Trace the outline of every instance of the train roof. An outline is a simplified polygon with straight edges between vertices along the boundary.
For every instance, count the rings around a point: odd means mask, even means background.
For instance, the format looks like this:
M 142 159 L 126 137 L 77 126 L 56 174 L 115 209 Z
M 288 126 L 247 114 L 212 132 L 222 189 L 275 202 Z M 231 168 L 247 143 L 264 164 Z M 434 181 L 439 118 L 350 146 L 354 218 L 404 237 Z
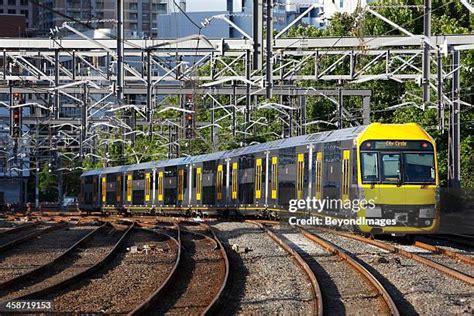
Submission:
M 173 159 L 148 162 L 136 164 L 90 170 L 85 172 L 80 176 L 87 176 L 131 171 L 138 170 L 147 170 L 172 166 L 185 165 L 191 163 L 195 163 L 207 161 L 217 160 L 267 151 L 316 143 L 323 143 L 356 139 L 363 135 L 368 135 L 372 136 L 379 135 L 387 136 L 386 132 L 381 132 L 385 126 L 389 129 L 391 137 L 402 139 L 402 135 L 408 137 L 407 133 L 415 133 L 417 137 L 427 134 L 422 128 L 415 124 L 387 124 L 373 123 L 373 124 L 316 133 L 288 138 L 229 150 L 194 156 L 177 158 Z M 403 132 L 405 126 L 407 131 Z

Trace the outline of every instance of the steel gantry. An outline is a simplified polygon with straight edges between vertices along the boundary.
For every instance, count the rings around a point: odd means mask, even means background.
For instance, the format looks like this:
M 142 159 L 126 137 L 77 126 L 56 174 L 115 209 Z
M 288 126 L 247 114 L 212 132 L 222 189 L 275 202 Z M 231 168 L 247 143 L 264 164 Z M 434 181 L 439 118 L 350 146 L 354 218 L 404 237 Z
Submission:
M 452 111 L 450 122 L 459 127 L 459 107 L 461 103 L 459 91 L 459 54 L 464 50 L 473 49 L 474 35 L 430 36 L 427 50 L 427 36 L 418 35 L 354 38 L 283 38 L 279 35 L 256 44 L 251 38 L 237 39 L 211 39 L 198 35 L 173 40 L 135 39 L 118 39 L 101 34 L 101 38 L 94 38 L 74 28 L 74 24 L 64 23 L 50 39 L 36 38 L 1 39 L 3 51 L 0 60 L 0 95 L 19 93 L 23 100 L 16 105 L 31 108 L 23 116 L 22 125 L 26 126 L 20 139 L 12 139 L 7 143 L 20 145 L 35 153 L 32 157 L 39 157 L 41 150 L 62 149 L 61 155 L 96 156 L 95 149 L 99 132 L 106 133 L 118 128 L 122 129 L 124 139 L 109 141 L 120 142 L 134 141 L 126 136 L 141 134 L 157 135 L 169 143 L 176 142 L 181 122 L 155 116 L 166 111 L 185 113 L 182 103 L 173 106 L 163 101 L 168 96 L 186 97 L 186 95 L 201 96 L 211 105 L 211 122 L 202 122 L 195 128 L 209 133 L 216 149 L 216 130 L 219 126 L 216 108 L 234 108 L 224 114 L 232 118 L 233 135 L 249 133 L 249 128 L 259 124 L 259 117 L 252 117 L 252 110 L 269 109 L 288 116 L 287 127 L 283 137 L 305 132 L 306 127 L 319 121 L 307 121 L 305 103 L 306 98 L 328 99 L 337 108 L 335 120 L 325 123 L 339 126 L 370 122 L 370 90 L 349 88 L 353 85 L 374 80 L 415 81 L 424 84 L 423 78 L 429 78 L 428 87 L 438 95 L 437 106 L 442 119 L 445 106 Z M 452 177 L 458 178 L 459 154 L 459 131 L 451 127 L 450 133 L 453 146 L 450 157 L 453 165 Z M 353 120 L 343 105 L 346 97 L 362 98 L 361 120 Z M 344 88 L 324 89 L 312 87 L 320 82 L 345 83 Z M 451 71 L 446 71 L 441 62 L 441 56 L 453 56 Z M 453 94 L 445 92 L 442 84 L 453 80 Z M 30 137 L 33 130 L 38 130 L 34 142 L 20 140 Z M 228 96 L 230 105 L 222 104 L 217 96 Z M 245 124 L 238 125 L 235 118 L 240 115 Z M 3 102 L 4 107 L 10 110 L 13 103 Z M 75 39 L 64 35 L 74 33 Z M 263 35 L 254 31 L 255 37 Z M 432 58 L 425 59 L 427 52 Z

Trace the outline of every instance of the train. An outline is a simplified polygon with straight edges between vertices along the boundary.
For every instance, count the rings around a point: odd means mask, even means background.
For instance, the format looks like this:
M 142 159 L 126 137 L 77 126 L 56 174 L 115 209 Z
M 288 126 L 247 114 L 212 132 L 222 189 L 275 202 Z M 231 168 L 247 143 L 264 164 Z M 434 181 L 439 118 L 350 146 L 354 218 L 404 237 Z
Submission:
M 425 130 L 415 123 L 399 124 L 372 124 L 297 136 L 229 150 L 194 156 L 84 171 L 80 178 L 79 210 L 86 213 L 97 212 L 108 214 L 114 212 L 125 214 L 142 213 L 158 215 L 195 215 L 283 217 L 288 215 L 306 215 L 358 220 L 357 229 L 367 233 L 426 233 L 435 231 L 439 225 L 439 209 L 438 205 L 439 183 L 435 141 Z M 293 202 L 301 200 L 326 201 L 342 201 L 336 207 L 320 209 L 316 211 L 300 210 L 293 214 L 289 210 Z M 357 212 L 342 205 L 346 202 L 362 201 L 372 201 L 370 206 L 359 207 Z M 370 224 L 383 219 L 392 221 L 391 225 Z

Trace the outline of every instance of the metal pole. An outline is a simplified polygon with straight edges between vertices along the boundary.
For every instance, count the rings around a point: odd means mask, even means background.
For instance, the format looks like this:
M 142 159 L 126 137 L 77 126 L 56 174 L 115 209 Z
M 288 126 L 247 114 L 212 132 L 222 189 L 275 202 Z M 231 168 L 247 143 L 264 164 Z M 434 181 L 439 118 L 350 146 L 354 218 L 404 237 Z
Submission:
M 245 114 L 245 130 L 246 132 L 249 125 L 250 127 L 250 110 L 251 96 L 250 94 L 251 88 L 249 83 L 251 79 L 251 63 L 250 56 L 251 58 L 250 50 L 247 50 L 246 53 L 246 74 L 245 72 L 247 82 L 246 87 L 246 93 Z M 246 138 L 246 134 L 244 134 L 244 138 Z
M 363 105 L 362 103 L 363 109 L 363 125 L 369 125 L 371 121 L 370 118 L 370 97 L 363 97 Z
M 424 40 L 423 47 L 423 59 L 422 68 L 423 76 L 422 80 L 423 92 L 423 110 L 427 106 L 430 100 L 430 88 L 429 84 L 430 78 L 430 46 Z M 423 29 L 423 33 L 426 38 L 430 38 L 431 34 L 431 0 L 424 0 L 424 8 Z
M 452 98 L 453 102 L 451 109 L 451 140 L 450 144 L 451 154 L 451 169 L 452 167 L 450 186 L 453 188 L 461 188 L 460 177 L 460 71 L 459 67 L 460 57 L 460 51 L 453 51 L 452 63 L 453 69 L 452 94 Z
M 444 132 L 445 123 L 444 118 L 444 111 L 443 92 L 442 63 L 442 56 L 441 52 L 437 52 L 437 80 L 438 84 L 437 89 L 437 112 L 439 125 L 439 129 Z
M 273 0 L 266 0 L 267 3 L 266 8 L 266 98 L 268 99 L 272 97 L 273 75 L 272 53 L 273 43 Z
M 211 138 L 212 148 L 213 152 L 216 151 L 216 147 L 215 130 L 215 102 L 213 98 L 212 100 L 211 119 Z
M 338 125 L 338 129 L 342 129 L 343 127 L 343 122 L 342 118 L 343 110 L 343 102 L 342 89 L 340 88 L 338 88 Z
M 117 55 L 116 86 L 116 98 L 118 108 L 122 105 L 124 95 L 123 94 L 124 79 L 123 70 L 123 52 L 124 54 L 123 45 L 123 30 L 124 12 L 123 10 L 124 0 L 116 0 L 117 20 L 117 26 L 116 51 Z M 122 141 L 121 146 L 121 154 L 122 162 L 125 163 L 125 145 Z M 122 138 L 124 142 L 126 139 L 125 133 L 126 129 L 122 127 Z M 125 112 L 122 117 L 125 118 Z
M 153 133 L 152 126 L 152 81 L 151 60 L 151 52 L 149 49 L 147 52 L 147 105 L 146 109 L 147 117 L 147 122 L 149 125 L 149 133 L 150 137 L 151 137 Z
M 36 121 L 35 144 L 35 160 L 36 160 L 35 164 L 36 168 L 35 177 L 35 209 L 38 210 L 40 205 L 39 204 L 39 174 L 40 170 L 39 155 L 39 143 L 39 129 L 38 118 L 36 118 L 37 123 Z
M 263 0 L 253 0 L 253 61 L 252 66 L 253 70 L 261 70 L 263 66 L 263 29 L 262 25 L 263 17 Z
M 57 89 L 55 90 L 54 101 L 54 117 L 55 119 L 59 119 L 60 104 L 59 105 L 60 99 L 59 90 Z M 55 81 L 54 79 L 56 89 L 59 85 L 59 51 L 55 49 Z
M 232 101 L 233 105 L 232 110 L 232 133 L 235 138 L 236 135 L 236 126 L 237 128 L 236 119 L 237 112 L 236 110 L 237 104 L 236 85 L 236 84 L 233 80 L 232 85 L 233 90 L 232 95 Z

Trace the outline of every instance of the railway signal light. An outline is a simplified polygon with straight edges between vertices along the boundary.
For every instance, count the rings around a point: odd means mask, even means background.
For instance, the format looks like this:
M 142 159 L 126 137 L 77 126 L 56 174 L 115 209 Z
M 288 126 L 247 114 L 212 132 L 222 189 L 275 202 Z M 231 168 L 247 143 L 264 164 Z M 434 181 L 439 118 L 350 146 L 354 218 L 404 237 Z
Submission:
M 21 137 L 21 109 L 19 108 L 15 108 L 10 111 L 11 115 L 10 133 L 12 137 L 17 138 Z
M 186 112 L 184 113 L 184 117 L 185 137 L 187 139 L 192 139 L 194 136 L 194 108 L 193 95 L 188 93 L 185 97 L 185 101 L 184 106 L 185 109 L 192 112 L 192 113 Z

